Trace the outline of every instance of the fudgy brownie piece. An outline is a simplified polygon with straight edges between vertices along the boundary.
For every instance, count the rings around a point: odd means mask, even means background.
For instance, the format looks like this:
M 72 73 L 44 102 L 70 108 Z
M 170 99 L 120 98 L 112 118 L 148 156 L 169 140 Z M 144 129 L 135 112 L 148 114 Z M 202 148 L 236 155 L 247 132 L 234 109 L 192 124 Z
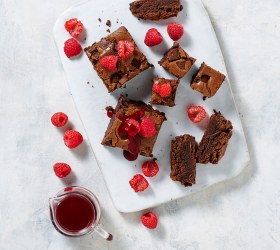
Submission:
M 165 114 L 157 110 L 153 109 L 151 105 L 148 105 L 141 101 L 135 101 L 127 100 L 122 96 L 121 96 L 115 109 L 114 114 L 111 119 L 102 142 L 103 145 L 120 148 L 133 154 L 140 154 L 148 157 L 152 157 L 152 151 L 157 139 L 157 137 L 163 122 L 166 120 Z M 136 136 L 132 137 L 123 134 L 124 121 L 129 118 L 136 120 L 140 123 L 142 118 L 150 118 L 155 122 L 156 133 L 153 137 L 145 138 L 138 134 Z
M 137 17 L 145 20 L 149 19 L 150 20 L 155 20 L 166 19 L 175 16 L 177 16 L 179 12 L 183 9 L 183 7 L 180 3 L 180 0 L 138 0 L 140 1 L 135 1 L 131 3 L 130 4 L 130 9 L 133 15 Z
M 194 76 L 193 76 L 191 84 L 192 89 L 196 90 L 201 93 L 205 96 L 209 98 L 214 96 L 224 81 L 225 77 L 225 75 L 207 65 L 203 62 L 200 68 Z
M 186 73 L 190 70 L 193 64 L 195 63 L 196 59 L 189 56 L 182 48 L 179 44 L 178 42 L 174 42 L 173 46 L 165 53 L 163 58 L 159 61 L 159 64 L 163 67 L 169 72 L 179 78 L 180 78 L 184 77 Z
M 106 86 L 109 92 L 111 92 L 124 85 L 128 81 L 133 78 L 137 75 L 151 66 L 145 56 L 140 50 L 137 46 L 132 37 L 126 28 L 122 26 L 114 32 L 106 37 L 101 39 L 101 41 L 93 43 L 92 45 L 84 49 L 95 70 Z M 100 60 L 103 56 L 107 56 L 112 55 L 118 56 L 117 46 L 119 41 L 123 40 L 131 41 L 134 45 L 134 51 L 131 56 L 125 59 L 119 57 L 116 70 L 110 70 L 105 68 L 100 64 Z
M 211 116 L 205 132 L 201 141 L 199 144 L 196 156 L 197 162 L 205 164 L 209 162 L 215 164 L 217 164 L 224 155 L 229 141 L 232 135 L 232 131 L 233 127 L 231 122 L 225 119 L 223 115 L 219 112 L 214 111 L 216 113 Z
M 180 181 L 182 185 L 187 186 L 191 186 L 195 184 L 196 176 L 196 158 L 195 160 L 196 145 L 195 138 L 192 136 L 186 134 L 184 135 L 175 137 L 175 140 L 172 140 L 171 145 L 171 152 L 170 157 L 171 171 L 170 176 L 172 180 L 176 181 Z
M 180 80 L 173 80 L 162 78 L 154 78 L 153 81 L 153 87 L 151 99 L 150 103 L 152 104 L 168 106 L 171 107 L 175 106 L 175 100 L 177 88 L 180 82 Z M 166 90 L 166 85 L 169 85 L 171 90 L 169 95 L 168 96 L 164 95 L 166 93 L 161 93 L 161 89 L 162 85 Z M 157 85 L 157 87 L 154 86 Z

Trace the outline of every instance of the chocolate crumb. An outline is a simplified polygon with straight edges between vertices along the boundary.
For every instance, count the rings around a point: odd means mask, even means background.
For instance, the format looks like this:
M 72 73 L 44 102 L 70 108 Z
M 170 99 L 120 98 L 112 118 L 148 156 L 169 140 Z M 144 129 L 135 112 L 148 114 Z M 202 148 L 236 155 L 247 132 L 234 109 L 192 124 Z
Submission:
M 101 18 L 98 18 L 98 21 L 101 22 L 102 22 Z
M 128 97 L 128 94 L 125 94 L 126 97 Z
M 108 27 L 111 27 L 111 22 L 112 21 L 108 20 L 107 19 L 106 24 Z
M 88 85 L 90 82 L 87 82 Z
M 109 33 L 110 33 L 110 29 L 105 30 Z
M 203 96 L 202 100 L 203 98 L 203 101 L 205 101 L 207 97 L 205 96 Z

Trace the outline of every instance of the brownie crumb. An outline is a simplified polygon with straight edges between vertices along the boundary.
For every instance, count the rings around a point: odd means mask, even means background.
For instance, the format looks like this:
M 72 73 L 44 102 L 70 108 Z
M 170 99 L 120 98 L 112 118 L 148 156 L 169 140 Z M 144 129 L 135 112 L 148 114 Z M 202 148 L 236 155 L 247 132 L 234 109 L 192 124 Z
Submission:
M 101 22 L 102 22 L 101 18 L 98 18 L 98 21 Z
M 109 33 L 110 33 L 110 29 L 105 30 Z
M 90 82 L 87 82 L 88 85 Z
M 108 27 L 111 27 L 111 22 L 112 21 L 108 20 L 107 19 L 106 24 Z
M 203 101 L 205 101 L 207 97 L 205 96 L 203 96 L 202 100 L 203 98 Z
M 125 94 L 126 97 L 128 97 L 128 94 Z

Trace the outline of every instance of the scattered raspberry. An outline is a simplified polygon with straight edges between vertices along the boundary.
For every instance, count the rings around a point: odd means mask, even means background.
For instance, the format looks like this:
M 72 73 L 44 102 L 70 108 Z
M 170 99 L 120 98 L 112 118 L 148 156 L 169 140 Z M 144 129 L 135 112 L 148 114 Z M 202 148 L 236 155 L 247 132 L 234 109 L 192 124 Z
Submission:
M 141 127 L 140 131 L 140 135 L 144 137 L 145 138 L 149 138 L 154 136 L 157 132 L 156 130 L 154 121 L 150 118 L 142 118 L 141 121 L 140 127 Z
M 71 171 L 71 167 L 68 164 L 64 163 L 56 163 L 53 167 L 55 173 L 57 177 L 62 178 L 66 177 Z
M 148 30 L 146 34 L 145 39 L 144 41 L 146 45 L 150 47 L 155 46 L 159 44 L 163 41 L 163 39 L 161 35 L 157 29 L 153 28 L 152 28 Z
M 70 33 L 70 35 L 76 38 L 82 33 L 83 29 L 83 25 L 81 21 L 80 21 L 76 18 L 72 18 L 65 22 L 65 26 L 64 24 L 66 30 Z
M 157 175 L 158 171 L 159 171 L 159 167 L 155 160 L 151 161 L 147 161 L 142 164 L 142 170 L 143 174 L 147 177 L 152 177 L 156 175 Z
M 144 226 L 150 229 L 154 229 L 156 228 L 158 223 L 158 219 L 156 214 L 152 212 L 149 212 L 141 216 L 141 221 Z
M 169 97 L 170 96 L 172 91 L 172 87 L 171 87 L 170 83 L 163 83 L 165 84 L 161 84 L 160 88 L 159 95 L 164 98 L 167 97 Z
M 125 122 L 125 130 L 127 131 L 128 135 L 133 137 L 133 136 L 137 135 L 140 131 L 140 125 L 136 120 L 132 119 L 127 119 Z
M 64 51 L 65 53 L 68 58 L 76 56 L 82 51 L 82 47 L 81 46 L 74 38 L 69 38 L 71 39 L 66 40 L 64 44 Z
M 62 112 L 57 112 L 59 113 L 55 113 L 51 118 L 51 121 L 53 125 L 57 127 L 61 127 L 65 126 L 68 120 L 68 116 L 66 114 Z
M 149 184 L 147 180 L 140 174 L 136 174 L 129 182 L 130 186 L 133 188 L 135 192 L 141 192 L 145 190 L 147 187 L 148 189 Z
M 204 108 L 200 106 L 191 106 L 187 109 L 187 113 L 189 118 L 192 122 L 197 123 L 201 122 L 206 116 L 206 112 Z
M 172 23 L 170 23 L 167 28 L 167 31 L 171 39 L 175 41 L 179 40 L 182 36 L 184 32 L 183 26 L 181 24 L 174 22 Z
M 118 55 L 123 59 L 127 58 L 132 55 L 132 54 L 134 51 L 134 44 L 131 42 L 127 40 L 121 40 L 123 41 L 119 41 L 118 44 L 117 48 L 118 50 Z
M 159 84 L 154 84 L 153 87 L 153 92 L 157 93 L 158 95 L 160 93 L 161 85 Z
M 83 140 L 83 136 L 78 132 L 74 130 L 69 130 L 64 133 L 64 142 L 67 147 L 71 148 L 75 148 L 81 144 Z
M 118 57 L 113 55 L 109 55 L 111 56 L 105 56 L 101 58 L 100 63 L 102 66 L 110 70 L 116 70 L 117 66 Z

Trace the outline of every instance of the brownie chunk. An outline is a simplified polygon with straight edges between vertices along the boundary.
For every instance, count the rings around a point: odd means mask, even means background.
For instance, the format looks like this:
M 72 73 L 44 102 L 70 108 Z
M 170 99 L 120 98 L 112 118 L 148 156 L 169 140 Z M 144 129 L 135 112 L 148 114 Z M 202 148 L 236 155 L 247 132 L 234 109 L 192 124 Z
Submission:
M 148 105 L 141 101 L 135 101 L 127 100 L 122 96 L 121 96 L 115 109 L 114 114 L 111 119 L 102 142 L 102 144 L 106 146 L 117 147 L 134 154 L 138 153 L 144 156 L 152 157 L 152 151 L 157 139 L 157 137 L 163 122 L 166 120 L 165 114 L 157 110 L 153 109 L 151 105 Z M 127 118 L 130 118 L 136 120 L 140 123 L 142 118 L 150 118 L 155 122 L 156 133 L 153 137 L 145 138 L 139 135 L 132 137 L 124 133 L 124 123 Z
M 157 85 L 158 83 L 158 87 L 157 90 L 154 86 L 153 89 L 150 103 L 153 104 L 158 105 L 162 105 L 171 107 L 175 106 L 175 100 L 177 88 L 180 82 L 179 80 L 173 80 L 162 78 L 154 78 L 153 81 L 153 86 Z M 171 92 L 169 96 L 162 96 L 160 91 L 159 89 L 162 85 L 166 86 L 164 85 L 169 84 L 171 88 Z
M 133 78 L 137 75 L 151 66 L 144 55 L 137 46 L 132 37 L 126 28 L 122 26 L 114 32 L 106 37 L 101 39 L 101 41 L 93 43 L 94 44 L 84 49 L 95 70 L 106 86 L 109 92 L 112 92 L 118 88 L 122 87 L 126 82 Z M 100 64 L 100 60 L 103 56 L 107 56 L 112 55 L 118 56 L 117 45 L 120 40 L 128 40 L 134 44 L 134 50 L 133 54 L 129 57 L 125 59 L 119 58 L 117 64 L 117 69 L 113 71 L 105 68 Z
M 232 135 L 232 131 L 233 127 L 231 122 L 225 119 L 223 115 L 219 112 L 214 111 L 216 113 L 211 116 L 205 132 L 201 141 L 199 144 L 196 156 L 197 162 L 205 164 L 209 162 L 215 164 L 217 164 L 224 155 L 229 141 Z
M 172 140 L 171 145 L 171 152 L 170 157 L 171 171 L 170 176 L 172 180 L 176 181 L 180 181 L 182 185 L 187 186 L 191 186 L 195 184 L 196 176 L 196 161 L 195 157 L 196 147 L 195 138 L 192 136 L 186 134 L 184 135 L 175 137 L 175 140 Z
M 196 59 L 189 56 L 181 47 L 178 42 L 174 42 L 173 46 L 165 53 L 163 58 L 159 61 L 159 64 L 163 67 L 169 72 L 179 78 L 180 78 L 184 77 L 186 73 L 190 70 L 193 64 L 195 63 Z
M 175 16 L 177 16 L 179 12 L 183 9 L 183 7 L 180 3 L 180 0 L 139 0 L 131 3 L 130 4 L 130 9 L 133 15 L 141 19 L 147 20 L 155 20 L 166 19 Z
M 191 84 L 192 89 L 196 90 L 201 93 L 205 96 L 209 98 L 214 96 L 224 81 L 225 77 L 225 75 L 224 75 L 218 71 L 215 70 L 203 62 L 200 68 L 197 73 L 193 76 Z

